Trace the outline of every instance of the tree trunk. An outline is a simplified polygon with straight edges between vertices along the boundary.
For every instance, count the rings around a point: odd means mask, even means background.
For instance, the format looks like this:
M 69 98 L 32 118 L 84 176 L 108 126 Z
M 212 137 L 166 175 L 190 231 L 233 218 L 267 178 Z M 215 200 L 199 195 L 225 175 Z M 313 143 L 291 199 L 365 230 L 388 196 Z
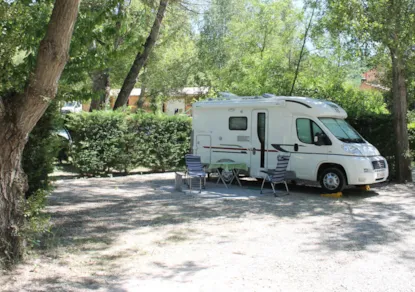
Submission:
M 146 86 L 144 82 L 143 82 L 141 86 L 141 90 L 138 102 L 137 101 L 137 105 L 138 109 L 142 109 L 145 102 L 146 97 L 145 96 Z
M 47 108 L 50 101 L 56 96 L 58 82 L 67 60 L 71 38 L 78 11 L 80 0 L 56 0 L 44 39 L 40 42 L 36 65 L 29 79 L 28 85 L 23 93 L 8 97 L 0 97 L 0 144 L 2 148 L 0 154 L 0 265 L 9 265 L 20 259 L 23 247 L 20 229 L 23 223 L 23 212 L 24 194 L 27 188 L 27 180 L 21 168 L 22 153 L 29 134 Z
M 19 130 L 13 124 L 9 124 L 2 122 L 0 126 L 2 130 L 0 135 L 0 139 L 2 147 L 0 154 L 0 254 L 0 266 L 13 264 L 19 260 L 22 254 L 22 240 L 20 237 L 20 229 L 23 224 L 23 212 L 24 194 L 28 188 L 27 181 L 21 167 L 21 162 L 23 150 L 26 141 L 26 137 L 22 136 Z
M 393 105 L 394 126 L 396 147 L 395 160 L 396 173 L 398 182 L 403 183 L 412 181 L 411 166 L 411 160 L 409 154 L 409 144 L 407 122 L 407 90 L 405 80 L 405 75 L 403 61 L 401 56 L 395 49 L 391 49 L 392 67 L 392 83 Z
M 312 21 L 314 16 L 315 10 L 315 8 L 314 8 L 307 27 L 305 32 L 302 47 L 300 53 L 299 59 L 297 64 L 295 73 L 293 81 L 291 90 L 290 91 L 289 96 L 292 96 L 294 92 L 295 85 L 299 74 L 299 71 L 301 63 L 304 53 L 305 46 L 308 36 L 309 31 L 312 25 Z
M 144 45 L 144 49 L 138 53 L 132 66 L 126 78 L 125 79 L 122 87 L 116 101 L 114 105 L 114 110 L 125 105 L 137 81 L 138 76 L 141 70 L 145 64 L 151 52 L 158 37 L 159 32 L 160 28 L 169 0 L 160 0 L 160 2 L 157 14 L 150 33 Z
M 97 93 L 99 93 L 99 97 L 91 100 L 90 112 L 91 111 L 96 110 L 100 110 L 105 109 L 105 106 L 108 101 L 110 92 L 110 76 L 108 72 L 108 68 L 107 70 L 98 71 L 94 73 L 92 77 L 93 83 L 93 91 Z

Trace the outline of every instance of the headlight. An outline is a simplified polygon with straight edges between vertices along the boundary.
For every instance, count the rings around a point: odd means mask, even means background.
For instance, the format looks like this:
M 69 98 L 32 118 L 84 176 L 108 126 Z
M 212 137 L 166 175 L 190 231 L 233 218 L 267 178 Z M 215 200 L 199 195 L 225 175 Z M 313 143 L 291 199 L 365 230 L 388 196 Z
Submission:
M 344 151 L 355 155 L 363 155 L 361 151 L 357 148 L 351 145 L 343 144 L 342 147 Z

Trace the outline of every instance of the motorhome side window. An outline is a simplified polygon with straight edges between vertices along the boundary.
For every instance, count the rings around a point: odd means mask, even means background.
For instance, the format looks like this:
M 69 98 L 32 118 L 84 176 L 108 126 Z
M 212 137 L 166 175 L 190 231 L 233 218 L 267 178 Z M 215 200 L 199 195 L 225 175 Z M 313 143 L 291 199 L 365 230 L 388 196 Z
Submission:
M 248 126 L 247 117 L 230 117 L 229 120 L 229 130 L 238 130 L 243 131 L 247 130 L 247 124 Z
M 296 122 L 297 130 L 297 134 L 300 141 L 307 144 L 314 144 L 314 137 L 315 135 L 320 133 L 324 133 L 321 129 L 316 123 L 309 119 L 299 118 Z

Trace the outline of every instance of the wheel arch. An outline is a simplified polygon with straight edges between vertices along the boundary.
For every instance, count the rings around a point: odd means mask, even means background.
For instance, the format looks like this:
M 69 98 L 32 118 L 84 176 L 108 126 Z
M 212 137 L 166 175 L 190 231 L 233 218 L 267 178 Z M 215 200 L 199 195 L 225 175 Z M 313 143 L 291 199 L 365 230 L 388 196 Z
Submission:
M 319 166 L 317 174 L 317 181 L 320 181 L 321 176 L 324 170 L 328 168 L 337 168 L 341 171 L 342 171 L 345 177 L 346 183 L 347 186 L 348 184 L 348 177 L 345 168 L 341 165 L 336 163 L 332 163 L 326 162 L 327 163 L 323 163 Z

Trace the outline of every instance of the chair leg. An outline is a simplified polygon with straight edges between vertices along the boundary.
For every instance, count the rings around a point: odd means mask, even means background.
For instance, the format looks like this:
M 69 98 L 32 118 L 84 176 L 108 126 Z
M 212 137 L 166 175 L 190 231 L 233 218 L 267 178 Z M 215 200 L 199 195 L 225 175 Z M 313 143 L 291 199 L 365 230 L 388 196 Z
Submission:
M 190 194 L 192 191 L 192 179 L 193 178 L 189 177 L 189 184 Z
M 277 196 L 276 193 L 274 184 L 271 182 L 272 190 L 273 188 L 273 193 L 275 197 Z
M 286 182 L 285 180 L 284 183 L 286 188 L 287 194 L 289 194 L 289 190 Z
M 264 193 L 263 192 L 263 189 L 266 178 L 264 178 L 262 183 L 261 188 L 260 194 Z
M 200 175 L 199 179 L 200 178 L 199 192 L 200 193 L 201 193 L 202 187 L 202 178 Z

